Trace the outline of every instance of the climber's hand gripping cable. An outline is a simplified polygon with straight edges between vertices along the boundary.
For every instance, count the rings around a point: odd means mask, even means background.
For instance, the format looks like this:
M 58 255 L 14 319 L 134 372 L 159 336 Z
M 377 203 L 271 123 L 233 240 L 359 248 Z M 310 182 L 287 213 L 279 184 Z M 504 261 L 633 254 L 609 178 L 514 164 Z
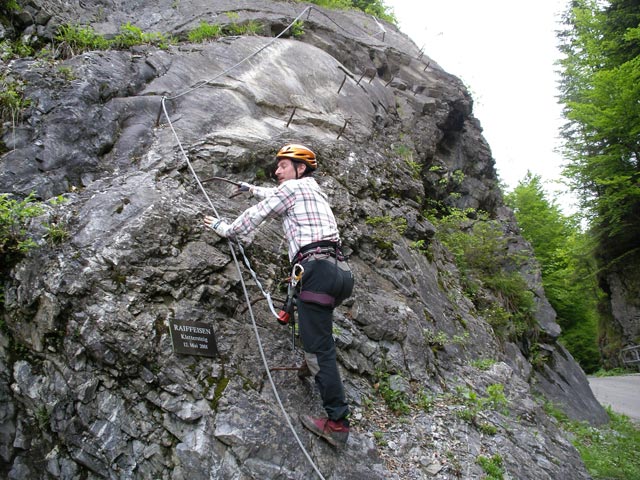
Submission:
M 237 193 L 248 192 L 252 192 L 254 185 L 250 184 L 246 182 L 238 182 L 221 177 L 214 176 L 209 178 L 202 181 L 204 183 L 211 181 L 219 181 L 229 183 L 237 187 Z
M 211 216 L 205 216 L 204 221 L 205 226 L 215 231 L 220 237 L 227 238 L 229 235 L 230 225 L 224 221 Z

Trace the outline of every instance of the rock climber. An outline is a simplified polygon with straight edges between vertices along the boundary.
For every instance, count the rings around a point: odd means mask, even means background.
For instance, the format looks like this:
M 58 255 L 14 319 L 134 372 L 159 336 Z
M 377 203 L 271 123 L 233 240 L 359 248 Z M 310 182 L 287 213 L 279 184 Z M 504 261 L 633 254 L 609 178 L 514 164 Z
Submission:
M 315 153 L 304 145 L 290 144 L 284 146 L 277 152 L 275 175 L 279 183 L 278 187 L 260 187 L 242 182 L 239 189 L 250 192 L 261 201 L 246 210 L 231 223 L 209 216 L 205 217 L 204 223 L 222 237 L 240 237 L 249 233 L 268 218 L 278 217 L 282 218 L 291 264 L 301 264 L 305 270 L 299 283 L 296 302 L 299 326 L 299 334 L 302 342 L 305 360 L 299 371 L 300 377 L 313 375 L 321 396 L 327 418 L 315 418 L 307 414 L 300 417 L 302 424 L 312 432 L 336 447 L 345 447 L 350 427 L 348 418 L 350 413 L 337 364 L 335 343 L 332 335 L 333 309 L 352 294 L 354 278 L 341 250 L 341 241 L 335 218 L 326 196 L 312 175 L 318 166 Z

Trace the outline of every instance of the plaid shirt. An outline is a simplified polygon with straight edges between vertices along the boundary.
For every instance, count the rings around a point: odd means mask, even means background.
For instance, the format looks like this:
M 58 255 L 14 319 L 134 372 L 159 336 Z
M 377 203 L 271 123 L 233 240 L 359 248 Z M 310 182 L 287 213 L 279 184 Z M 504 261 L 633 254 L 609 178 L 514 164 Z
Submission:
M 268 218 L 283 217 L 283 229 L 288 242 L 289 258 L 291 262 L 300 248 L 311 243 L 325 240 L 338 242 L 340 238 L 336 221 L 329 204 L 326 194 L 322 191 L 314 178 L 310 177 L 305 177 L 295 180 L 288 180 L 274 188 L 254 187 L 253 194 L 262 200 L 257 204 L 244 211 L 231 225 L 229 234 L 233 236 L 242 236 L 249 233 Z

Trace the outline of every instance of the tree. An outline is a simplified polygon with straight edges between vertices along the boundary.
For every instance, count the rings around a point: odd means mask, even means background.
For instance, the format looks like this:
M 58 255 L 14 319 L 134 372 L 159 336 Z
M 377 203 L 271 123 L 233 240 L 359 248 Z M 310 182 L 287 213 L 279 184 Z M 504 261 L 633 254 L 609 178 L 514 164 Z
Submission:
M 544 291 L 547 297 L 557 314 L 557 320 L 562 328 L 561 340 L 586 372 L 592 372 L 598 369 L 600 357 L 597 342 L 598 334 L 597 330 L 598 318 L 597 303 L 600 294 L 594 273 L 595 269 L 588 235 L 582 233 L 575 218 L 564 216 L 555 202 L 547 199 L 540 176 L 528 173 L 512 192 L 506 195 L 506 203 L 513 208 L 523 236 L 531 243 L 535 255 L 541 265 Z
M 566 57 L 559 62 L 562 68 L 560 101 L 564 104 L 564 116 L 567 121 L 562 132 L 566 156 L 569 161 L 564 173 L 580 196 L 581 204 L 589 218 L 598 240 L 598 254 L 605 268 L 623 256 L 640 251 L 640 56 L 640 27 L 640 0 L 611 0 L 607 5 L 594 0 L 575 0 L 565 16 L 566 29 L 560 32 L 561 48 Z

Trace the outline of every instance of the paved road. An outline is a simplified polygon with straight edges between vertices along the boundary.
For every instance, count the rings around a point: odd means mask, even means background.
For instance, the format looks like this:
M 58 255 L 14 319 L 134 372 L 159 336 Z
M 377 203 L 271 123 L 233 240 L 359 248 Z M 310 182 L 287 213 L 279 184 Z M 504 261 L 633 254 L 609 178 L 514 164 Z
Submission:
M 606 377 L 588 377 L 590 386 L 597 400 L 604 406 L 611 406 L 613 411 L 626 415 L 631 419 L 640 423 L 640 374 Z

